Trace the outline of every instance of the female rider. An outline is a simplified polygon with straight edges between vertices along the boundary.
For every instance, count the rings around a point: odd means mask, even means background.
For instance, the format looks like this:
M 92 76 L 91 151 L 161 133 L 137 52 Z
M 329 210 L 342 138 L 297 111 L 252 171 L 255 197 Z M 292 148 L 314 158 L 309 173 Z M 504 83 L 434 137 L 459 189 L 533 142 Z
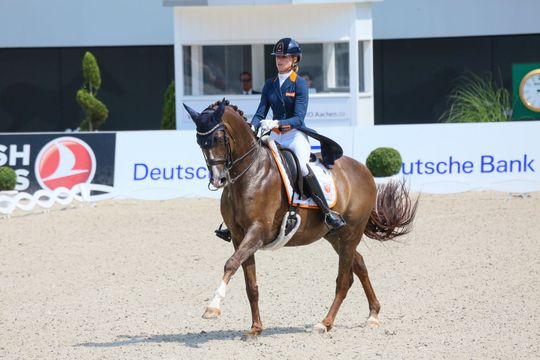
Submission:
M 306 115 L 308 104 L 309 88 L 305 79 L 297 75 L 298 65 L 302 56 L 302 52 L 298 43 L 293 38 L 283 38 L 276 43 L 271 54 L 275 59 L 278 73 L 276 77 L 267 79 L 263 87 L 258 108 L 251 122 L 256 133 L 260 128 L 264 134 L 271 130 L 271 137 L 283 147 L 292 150 L 298 158 L 301 172 L 309 188 L 313 199 L 321 209 L 325 217 L 325 221 L 331 230 L 335 230 L 347 225 L 339 213 L 330 210 L 323 192 L 313 172 L 307 165 L 310 159 L 311 147 L 305 131 L 311 135 L 314 131 L 305 127 L 304 119 Z M 215 231 L 217 235 L 222 238 L 229 237 L 228 229 Z M 273 113 L 273 120 L 265 120 L 270 107 Z

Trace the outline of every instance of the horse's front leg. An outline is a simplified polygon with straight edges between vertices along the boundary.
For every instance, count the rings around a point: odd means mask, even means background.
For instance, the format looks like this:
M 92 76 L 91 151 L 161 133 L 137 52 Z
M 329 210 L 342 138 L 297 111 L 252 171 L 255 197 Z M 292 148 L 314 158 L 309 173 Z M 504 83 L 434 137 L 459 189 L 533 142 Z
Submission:
M 248 231 L 244 238 L 236 249 L 234 253 L 227 261 L 224 268 L 224 274 L 221 282 L 214 294 L 214 296 L 210 301 L 203 316 L 206 319 L 219 317 L 221 313 L 221 301 L 225 298 L 227 285 L 240 266 L 242 264 L 249 258 L 263 245 L 263 241 L 258 231 Z M 248 297 L 249 295 L 249 287 L 248 289 Z M 254 261 L 253 263 L 253 269 L 254 267 Z M 248 284 L 246 279 L 246 285 Z
M 250 303 L 251 312 L 252 318 L 252 322 L 251 329 L 245 332 L 244 331 L 244 336 L 249 337 L 258 336 L 262 331 L 262 323 L 260 317 L 259 307 L 258 303 L 259 297 L 258 287 L 256 277 L 256 269 L 255 258 L 252 254 L 242 265 L 244 274 L 246 290 L 248 299 Z

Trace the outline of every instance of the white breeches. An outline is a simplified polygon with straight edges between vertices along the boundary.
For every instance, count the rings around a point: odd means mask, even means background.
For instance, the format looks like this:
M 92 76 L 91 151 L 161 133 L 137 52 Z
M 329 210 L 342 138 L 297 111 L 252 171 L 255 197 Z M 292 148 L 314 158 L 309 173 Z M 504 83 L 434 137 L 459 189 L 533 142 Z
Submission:
M 272 132 L 270 136 L 283 147 L 289 149 L 293 151 L 297 157 L 299 161 L 300 169 L 302 176 L 306 176 L 308 174 L 308 170 L 307 165 L 310 159 L 311 147 L 307 135 L 300 131 L 295 129 L 289 131 L 281 134 L 279 134 Z

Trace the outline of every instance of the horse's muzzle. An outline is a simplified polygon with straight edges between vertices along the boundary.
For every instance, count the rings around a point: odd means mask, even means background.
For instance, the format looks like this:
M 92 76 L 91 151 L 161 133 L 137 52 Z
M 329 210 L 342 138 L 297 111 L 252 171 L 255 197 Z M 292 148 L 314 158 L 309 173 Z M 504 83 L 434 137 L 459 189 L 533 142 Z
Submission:
M 217 189 L 221 188 L 225 186 L 227 180 L 226 177 L 222 177 L 214 178 L 212 176 L 211 180 L 211 184 Z

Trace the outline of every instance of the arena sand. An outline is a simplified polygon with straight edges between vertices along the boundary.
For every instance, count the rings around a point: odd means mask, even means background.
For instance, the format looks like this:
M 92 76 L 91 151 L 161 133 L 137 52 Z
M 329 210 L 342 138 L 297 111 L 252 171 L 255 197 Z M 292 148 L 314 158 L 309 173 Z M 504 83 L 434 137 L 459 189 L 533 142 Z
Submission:
M 452 195 L 422 195 L 414 231 L 398 241 L 383 243 L 364 238 L 358 249 L 364 255 L 374 287 L 382 305 L 380 329 L 366 328 L 368 305 L 357 278 L 337 317 L 334 329 L 324 336 L 311 334 L 311 327 L 322 319 L 332 301 L 337 270 L 337 257 L 324 239 L 310 246 L 256 253 L 261 311 L 265 332 L 255 340 L 243 341 L 240 335 L 251 323 L 241 270 L 233 277 L 219 320 L 203 320 L 201 316 L 208 300 L 219 283 L 225 261 L 232 253 L 232 246 L 213 236 L 213 230 L 220 221 L 218 201 L 206 199 L 179 199 L 167 201 L 108 201 L 95 204 L 75 204 L 65 209 L 56 208 L 49 212 L 15 213 L 11 218 L 0 220 L 0 358 L 5 359 L 423 359 L 531 359 L 540 357 L 540 193 L 523 196 L 489 192 L 472 192 Z

